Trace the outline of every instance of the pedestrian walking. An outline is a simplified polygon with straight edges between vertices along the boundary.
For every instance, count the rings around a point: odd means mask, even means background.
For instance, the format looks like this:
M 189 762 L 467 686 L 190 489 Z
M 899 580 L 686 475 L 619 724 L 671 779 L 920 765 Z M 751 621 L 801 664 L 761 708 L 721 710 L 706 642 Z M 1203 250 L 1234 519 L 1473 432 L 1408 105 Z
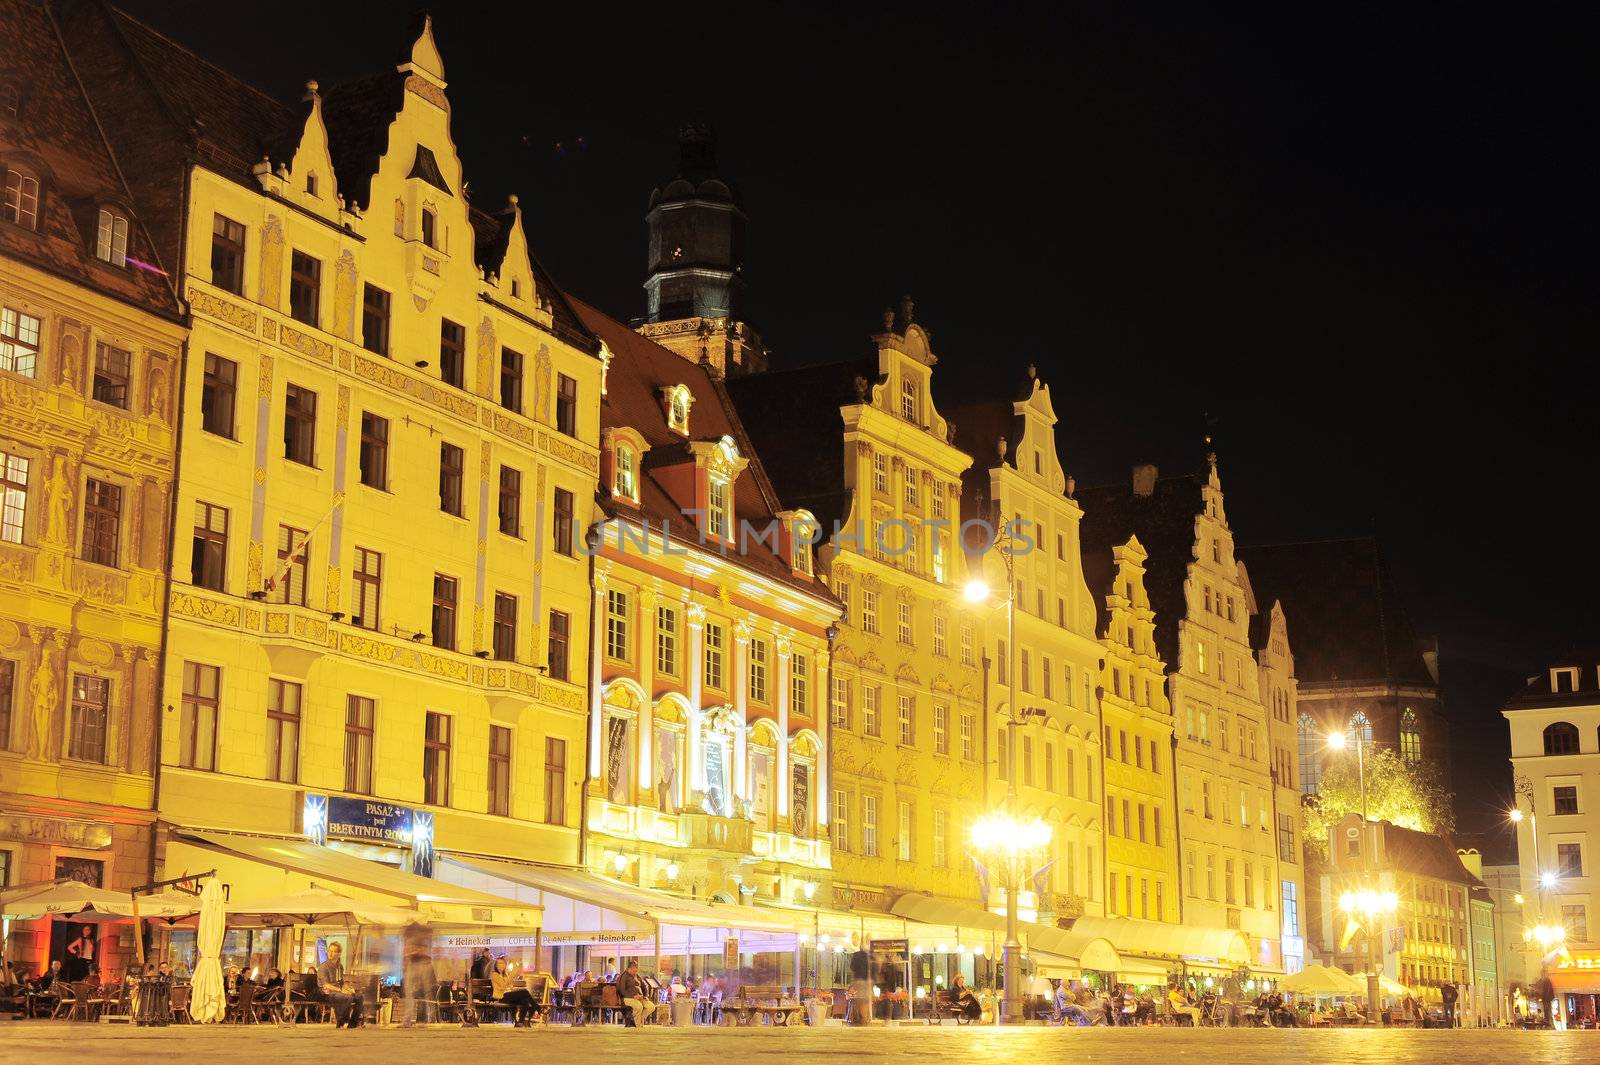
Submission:
M 432 936 L 429 928 L 418 921 L 406 926 L 403 935 L 403 982 L 402 1027 L 413 1027 L 419 1020 L 419 1012 L 431 1019 L 436 1016 L 437 979 L 432 959 Z
M 1440 988 L 1444 1018 L 1445 1027 L 1450 1028 L 1456 1027 L 1456 1012 L 1455 1008 L 1459 992 L 1454 984 L 1446 982 L 1441 984 Z

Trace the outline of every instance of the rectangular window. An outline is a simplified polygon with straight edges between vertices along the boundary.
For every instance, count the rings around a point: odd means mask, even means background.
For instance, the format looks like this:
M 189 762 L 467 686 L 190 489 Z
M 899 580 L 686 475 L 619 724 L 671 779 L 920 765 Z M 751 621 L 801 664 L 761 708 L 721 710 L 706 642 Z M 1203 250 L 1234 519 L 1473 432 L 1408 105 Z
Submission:
M 942 703 L 935 703 L 933 707 L 933 736 L 935 752 L 939 754 L 949 754 L 949 706 Z
M 1295 861 L 1293 819 L 1291 814 L 1278 814 L 1278 847 L 1281 861 L 1290 862 Z
M 319 325 L 321 263 L 317 259 L 295 250 L 292 254 L 290 286 L 290 314 L 293 319 L 315 327 Z
M 491 724 L 489 728 L 489 745 L 486 783 L 488 795 L 487 811 L 491 816 L 510 816 L 512 731 L 509 727 Z
M 996 774 L 1000 780 L 1010 780 L 1009 743 L 1009 730 L 1002 723 L 997 734 L 996 753 Z
M 291 784 L 298 782 L 299 744 L 301 720 L 302 690 L 301 684 L 269 677 L 267 695 L 268 754 L 267 779 Z
M 456 644 L 458 586 L 457 579 L 435 573 L 433 580 L 433 593 L 431 613 L 432 643 L 435 647 L 454 651 Z
M 1252 862 L 1247 861 L 1243 862 L 1243 906 L 1248 907 L 1254 907 L 1254 868 Z
M 523 386 L 524 360 L 521 354 L 511 349 L 503 347 L 501 355 L 500 394 L 500 404 L 503 408 L 519 414 L 523 412 Z
M 961 661 L 964 666 L 971 667 L 975 665 L 974 636 L 974 630 L 972 624 L 963 624 L 961 632 Z
M 180 728 L 179 765 L 186 768 L 208 771 L 216 770 L 216 744 L 219 708 L 220 671 L 217 667 L 185 661 L 183 671 L 183 686 Z
M 1033 786 L 1035 782 L 1034 777 L 1034 744 L 1032 735 L 1024 735 L 1022 739 L 1020 756 L 1022 764 L 1022 784 L 1029 786 Z
M 1236 889 L 1234 875 L 1234 862 L 1232 858 L 1226 858 L 1224 862 L 1224 884 L 1225 900 L 1227 904 L 1232 905 L 1236 903 Z
M 97 564 L 113 567 L 118 566 L 120 537 L 121 486 L 91 478 L 86 481 L 81 558 Z
M 17 544 L 23 543 L 26 526 L 26 517 L 31 461 L 26 457 L 0 450 L 0 540 Z
M 360 479 L 363 485 L 387 491 L 389 420 L 364 410 L 361 420 L 361 435 L 359 453 Z
M 962 713 L 960 719 L 960 737 L 962 756 L 965 760 L 976 761 L 976 737 L 975 716 L 970 713 Z
M 846 583 L 841 581 L 836 584 L 835 593 L 843 608 L 841 616 L 840 623 L 847 626 L 851 624 L 851 601 L 850 586 Z
M 552 525 L 553 547 L 558 554 L 569 557 L 573 555 L 574 529 L 574 498 L 571 492 L 562 488 L 555 488 L 553 495 L 553 508 Z
M 880 495 L 888 495 L 888 465 L 887 456 L 881 452 L 873 453 L 874 492 Z
M 907 862 L 913 861 L 914 841 L 913 807 L 909 801 L 900 801 L 897 805 L 898 815 L 897 860 Z
M 830 723 L 833 728 L 848 731 L 853 728 L 852 699 L 853 690 L 850 678 L 837 675 L 833 681 L 833 688 Z
M 940 807 L 933 811 L 932 829 L 933 865 L 942 868 L 948 864 L 948 812 Z
M 350 694 L 347 698 L 347 710 L 345 730 L 345 769 L 344 790 L 356 794 L 372 794 L 372 778 L 375 725 L 375 700 Z
M 613 588 L 606 591 L 606 653 L 609 658 L 622 662 L 629 661 L 631 644 L 629 631 L 631 610 L 630 595 L 625 591 Z
M 1580 843 L 1558 843 L 1556 847 L 1557 857 L 1557 875 L 1563 879 L 1583 877 L 1583 868 Z
M 98 228 L 96 250 L 96 257 L 118 267 L 126 267 L 127 258 L 128 222 L 126 217 L 107 209 L 103 208 L 98 211 Z
M 245 229 L 243 225 L 219 214 L 214 214 L 211 253 L 212 284 L 233 294 L 243 294 L 243 270 L 245 250 Z
M 449 806 L 451 794 L 451 779 L 452 719 L 447 715 L 430 711 L 426 713 L 423 758 L 424 805 Z
M 286 387 L 284 423 L 284 455 L 287 460 L 313 467 L 317 458 L 315 454 L 317 394 L 311 390 L 289 383 Z M 362 423 L 365 430 L 366 415 Z
M 570 680 L 569 663 L 570 617 L 566 612 L 552 609 L 549 614 L 547 661 L 547 669 L 551 679 Z
M 906 376 L 901 382 L 901 413 L 903 418 L 909 421 L 917 422 L 918 400 L 918 386 L 916 381 Z
M 30 378 L 35 376 L 41 328 L 41 319 L 9 307 L 0 308 L 0 369 Z
M 863 632 L 867 634 L 875 634 L 879 633 L 878 620 L 878 595 L 875 590 L 863 587 L 862 594 L 861 621 Z
M 905 601 L 897 601 L 897 638 L 900 643 L 910 645 L 913 641 L 912 604 Z
M 390 293 L 367 282 L 364 286 L 362 317 L 362 341 L 365 349 L 383 356 L 388 356 L 390 352 L 390 316 L 391 300 Z
M 1027 648 L 1021 648 L 1019 661 L 1020 683 L 1022 692 L 1032 694 L 1031 650 Z
M 703 679 L 705 688 L 721 691 L 725 690 L 725 675 L 724 666 L 725 656 L 724 629 L 721 624 L 707 622 L 704 629 Z
M 904 476 L 903 486 L 904 503 L 909 508 L 916 508 L 919 504 L 919 494 L 918 473 L 915 468 L 907 467 Z
M 202 428 L 209 433 L 231 439 L 234 435 L 235 402 L 236 397 L 237 363 L 217 355 L 206 353 L 201 402 Z
M 458 517 L 462 516 L 462 503 L 465 456 L 463 448 L 441 441 L 438 479 L 439 505 L 442 512 Z
M 760 638 L 753 638 L 749 641 L 748 684 L 749 698 L 753 701 L 766 703 L 768 695 L 768 651 L 766 641 Z
M 515 537 L 520 535 L 521 476 L 519 470 L 502 465 L 499 474 L 499 488 L 497 500 L 498 528 L 501 533 Z
M 899 741 L 900 745 L 909 747 L 914 745 L 914 712 L 915 704 L 913 695 L 907 694 L 900 694 L 897 701 L 897 716 Z
M 707 506 L 708 536 L 720 539 L 728 539 L 731 525 L 729 502 L 729 485 L 726 480 L 715 477 L 708 477 L 708 502 Z
M 672 606 L 659 605 L 656 614 L 656 669 L 658 673 L 675 678 L 679 673 L 679 645 L 678 612 Z
M 1189 897 L 1198 897 L 1197 865 L 1195 852 L 1188 848 L 1185 852 L 1185 876 Z
M 849 808 L 847 794 L 843 789 L 835 788 L 832 793 L 832 801 L 830 809 L 832 832 L 832 844 L 835 851 L 848 853 L 850 848 L 849 817 Z
M 790 713 L 802 717 L 810 716 L 809 703 L 809 658 L 804 654 L 797 652 L 791 658 L 790 687 Z
M 562 827 L 566 823 L 566 740 L 554 737 L 546 737 L 544 787 L 545 823 Z
M 863 685 L 863 730 L 866 735 L 874 737 L 881 737 L 881 687 L 874 685 Z
M 92 386 L 92 398 L 96 401 L 124 409 L 128 408 L 128 396 L 131 379 L 131 356 L 129 352 L 99 342 L 96 347 L 96 352 Z
M 1587 928 L 1587 910 L 1585 904 L 1563 904 L 1561 908 L 1562 914 L 1562 926 L 1567 936 L 1571 937 L 1574 942 L 1584 942 L 1588 941 Z
M 351 619 L 353 624 L 372 630 L 379 629 L 382 576 L 382 554 L 357 546 L 354 550 L 354 563 L 352 575 L 355 591 L 354 614 Z
M 574 438 L 577 434 L 577 383 L 575 379 L 564 374 L 558 374 L 556 401 L 556 427 L 558 432 Z
M 465 330 L 462 326 L 447 319 L 441 319 L 440 351 L 440 372 L 441 380 L 458 388 L 464 387 L 465 342 Z
M 944 657 L 948 655 L 947 640 L 947 618 L 936 613 L 933 618 L 933 653 L 937 656 Z
M 875 858 L 878 854 L 878 810 L 879 800 L 877 795 L 865 795 L 861 796 L 862 808 L 862 855 Z
M 1152 815 L 1153 842 L 1158 847 L 1163 845 L 1162 813 L 1160 806 L 1152 806 Z
M 1577 790 L 1576 786 L 1559 786 L 1554 788 L 1553 797 L 1554 813 L 1558 815 L 1575 814 L 1579 812 L 1578 805 Z
M 195 586 L 217 591 L 225 591 L 229 516 L 227 510 L 202 501 L 196 501 L 191 553 L 192 579 Z
M 106 747 L 110 699 L 110 683 L 108 679 L 75 673 L 71 708 L 68 755 L 71 759 L 102 764 L 106 761 Z
M 516 596 L 501 592 L 496 592 L 494 601 L 492 649 L 494 659 L 502 661 L 516 661 L 518 601 Z

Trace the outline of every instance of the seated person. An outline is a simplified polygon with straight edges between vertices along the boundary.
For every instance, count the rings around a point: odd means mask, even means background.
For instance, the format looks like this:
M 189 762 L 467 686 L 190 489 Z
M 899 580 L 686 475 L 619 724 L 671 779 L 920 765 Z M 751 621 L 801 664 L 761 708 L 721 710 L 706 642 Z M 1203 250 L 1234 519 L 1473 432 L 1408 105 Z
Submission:
M 1168 996 L 1168 1010 L 1175 1016 L 1187 1016 L 1193 1025 L 1198 1027 L 1200 1022 L 1200 1009 L 1191 1003 L 1181 988 L 1177 986 L 1169 987 Z
M 342 948 L 339 943 L 328 945 L 328 960 L 318 967 L 316 974 L 321 995 L 332 1011 L 336 1027 L 359 1028 L 363 1022 L 363 1004 L 360 992 L 347 982 L 345 969 L 342 963 Z
M 538 1010 L 530 992 L 509 974 L 506 960 L 503 956 L 495 959 L 489 978 L 496 999 L 514 1010 L 514 1027 L 531 1027 L 533 1016 Z
M 970 1021 L 976 1021 L 981 1018 L 982 1006 L 962 977 L 958 975 L 953 981 L 950 990 L 951 999 L 955 1010 Z
M 280 969 L 275 967 L 269 969 L 263 985 L 264 990 L 270 990 L 276 988 L 282 988 L 284 985 L 284 977 Z
M 628 1011 L 626 1026 L 636 1027 L 645 1023 L 652 1017 L 657 1007 L 647 997 L 644 984 L 639 975 L 637 961 L 630 961 L 626 969 L 618 976 L 617 983 L 619 996 Z

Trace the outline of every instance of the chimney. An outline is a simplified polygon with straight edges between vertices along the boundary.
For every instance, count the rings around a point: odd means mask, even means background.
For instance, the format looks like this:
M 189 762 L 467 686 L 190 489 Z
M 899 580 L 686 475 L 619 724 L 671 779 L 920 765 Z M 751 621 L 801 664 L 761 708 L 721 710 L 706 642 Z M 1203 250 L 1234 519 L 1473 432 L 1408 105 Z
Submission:
M 1149 497 L 1153 494 L 1158 476 L 1158 468 L 1152 464 L 1143 464 L 1132 467 L 1132 485 L 1134 496 Z

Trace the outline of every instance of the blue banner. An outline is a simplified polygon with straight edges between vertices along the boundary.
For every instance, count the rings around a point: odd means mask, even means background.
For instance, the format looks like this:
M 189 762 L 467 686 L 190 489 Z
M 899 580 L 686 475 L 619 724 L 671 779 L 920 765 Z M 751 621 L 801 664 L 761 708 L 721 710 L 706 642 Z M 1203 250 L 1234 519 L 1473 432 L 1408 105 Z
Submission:
M 432 812 L 375 800 L 306 793 L 303 810 L 303 833 L 308 841 L 325 846 L 329 839 L 336 839 L 397 845 L 409 848 L 411 852 L 408 867 L 416 875 L 431 877 L 433 872 L 434 844 L 434 816 Z

